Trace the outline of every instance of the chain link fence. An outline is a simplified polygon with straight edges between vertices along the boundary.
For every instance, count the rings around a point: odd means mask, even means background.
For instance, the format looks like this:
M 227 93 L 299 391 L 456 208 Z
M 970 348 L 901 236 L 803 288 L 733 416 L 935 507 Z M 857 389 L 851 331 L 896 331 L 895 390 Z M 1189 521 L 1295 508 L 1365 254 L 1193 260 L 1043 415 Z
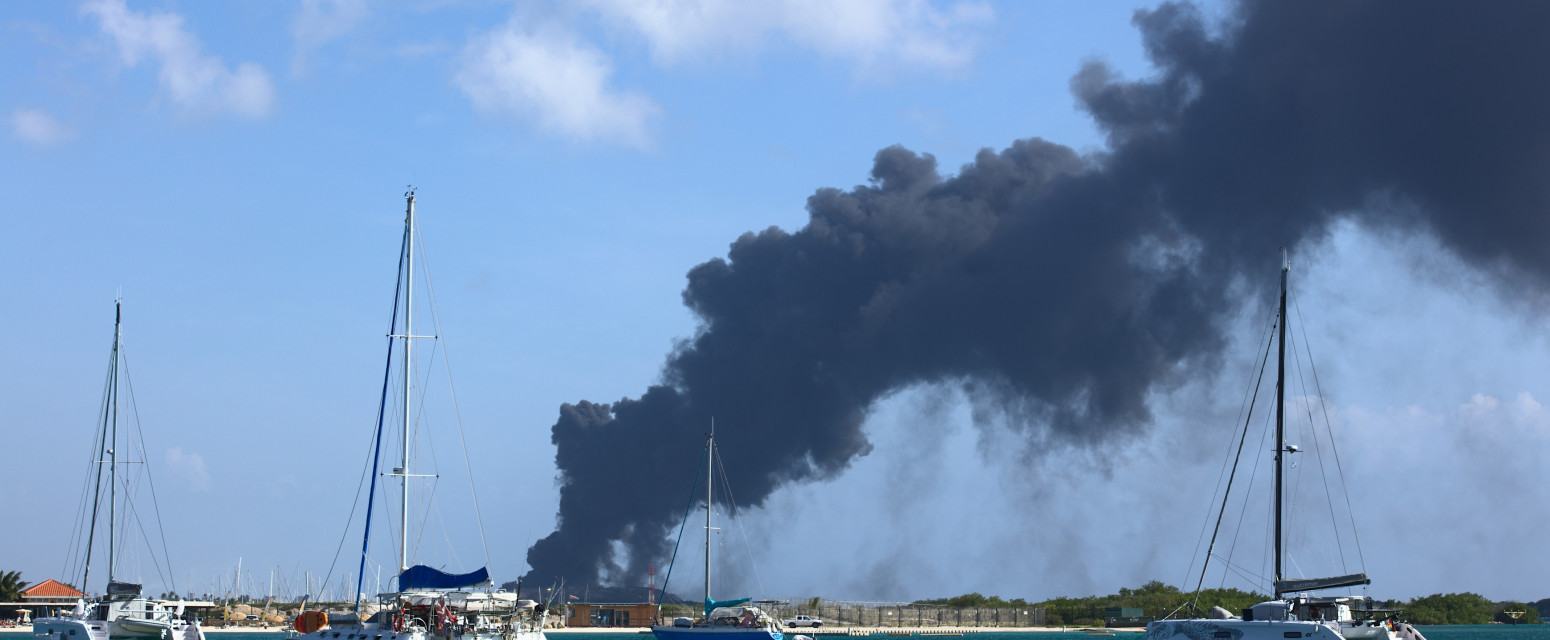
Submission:
M 777 607 L 781 620 L 796 615 L 807 615 L 820 619 L 825 626 L 894 627 L 1046 627 L 1046 613 L 1043 607 L 960 608 L 926 605 L 830 602 L 825 600 L 818 607 L 800 606 Z

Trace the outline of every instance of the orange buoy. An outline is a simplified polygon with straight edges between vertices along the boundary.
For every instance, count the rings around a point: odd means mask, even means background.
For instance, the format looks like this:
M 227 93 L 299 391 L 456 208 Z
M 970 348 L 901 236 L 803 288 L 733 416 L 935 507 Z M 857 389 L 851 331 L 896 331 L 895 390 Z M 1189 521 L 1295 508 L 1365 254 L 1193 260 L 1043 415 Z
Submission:
M 327 625 L 328 620 L 326 612 L 320 611 L 306 611 L 298 615 L 293 625 L 298 633 L 306 634 L 319 629 Z

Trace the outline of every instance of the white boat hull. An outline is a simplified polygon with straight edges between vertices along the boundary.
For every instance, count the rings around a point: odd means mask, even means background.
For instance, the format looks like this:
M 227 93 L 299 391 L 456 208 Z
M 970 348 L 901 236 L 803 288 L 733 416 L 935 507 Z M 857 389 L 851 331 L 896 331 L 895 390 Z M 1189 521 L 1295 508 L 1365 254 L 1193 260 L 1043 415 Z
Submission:
M 654 626 L 650 628 L 657 640 L 784 640 L 784 635 L 780 631 L 765 627 L 755 627 L 749 628 L 717 625 L 711 626 L 682 627 L 678 626 Z
M 72 618 L 40 618 L 33 621 L 33 635 L 36 640 L 110 640 L 109 623 L 104 621 L 88 620 L 83 620 Z
M 1185 619 L 1154 621 L 1147 625 L 1146 640 L 1287 640 L 1293 638 L 1308 640 L 1345 640 L 1334 623 L 1325 623 L 1306 621 L 1271 620 L 1261 621 L 1247 621 L 1236 619 Z
M 1247 621 L 1236 619 L 1188 619 L 1154 621 L 1148 625 L 1146 640 L 1284 640 L 1292 638 L 1301 638 L 1309 640 L 1426 640 L 1412 625 L 1401 623 L 1392 628 L 1382 623 L 1360 624 L 1311 621 L 1283 620 Z
M 337 628 L 327 627 L 315 631 L 295 636 L 290 640 L 428 640 L 428 635 L 422 630 L 403 630 L 399 631 L 346 627 Z

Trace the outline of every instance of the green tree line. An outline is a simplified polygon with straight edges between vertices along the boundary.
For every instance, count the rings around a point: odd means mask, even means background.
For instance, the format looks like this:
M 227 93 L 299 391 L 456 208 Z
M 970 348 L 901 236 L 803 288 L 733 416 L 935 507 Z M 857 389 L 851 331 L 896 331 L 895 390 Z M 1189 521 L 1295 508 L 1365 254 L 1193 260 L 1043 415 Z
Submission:
M 1006 599 L 974 593 L 953 597 L 917 601 L 912 604 L 961 608 L 1042 607 L 1046 610 L 1046 624 L 1053 626 L 1103 625 L 1104 609 L 1111 607 L 1141 608 L 1146 616 L 1163 618 L 1194 599 L 1194 592 L 1183 592 L 1179 588 L 1153 580 L 1136 589 L 1120 588 L 1119 593 L 1103 596 L 1061 597 L 1039 602 L 1030 602 L 1022 598 Z M 1234 612 L 1269 598 L 1260 594 L 1230 588 L 1202 590 L 1197 606 L 1203 612 L 1214 606 L 1220 606 Z
M 951 597 L 914 601 L 915 605 L 963 608 L 1044 607 L 1047 624 L 1053 626 L 1086 626 L 1103 624 L 1104 610 L 1111 607 L 1141 608 L 1144 615 L 1160 619 L 1176 612 L 1180 615 L 1202 614 L 1216 605 L 1236 614 L 1256 603 L 1270 599 L 1268 595 L 1231 588 L 1201 590 L 1195 613 L 1180 607 L 1194 601 L 1194 593 L 1154 580 L 1136 589 L 1121 588 L 1118 593 L 1104 596 L 1062 597 L 1032 603 L 1022 598 L 1006 599 L 996 595 L 986 596 L 977 592 Z M 1510 624 L 1515 621 L 1507 612 L 1521 612 L 1515 622 L 1519 624 L 1537 624 L 1541 622 L 1541 606 L 1550 604 L 1550 599 L 1532 603 L 1512 601 L 1494 602 L 1480 595 L 1467 593 L 1435 594 L 1408 601 L 1389 600 L 1375 603 L 1382 607 L 1400 609 L 1404 620 L 1421 625 L 1482 624 L 1494 622 Z
M 1407 602 L 1389 601 L 1386 605 L 1403 610 L 1403 618 L 1414 624 L 1430 625 L 1506 623 L 1537 624 L 1541 622 L 1540 613 L 1534 604 L 1512 601 L 1494 602 L 1478 594 L 1466 592 L 1462 593 L 1436 594 L 1418 598 Z M 1516 620 L 1507 612 L 1521 612 Z

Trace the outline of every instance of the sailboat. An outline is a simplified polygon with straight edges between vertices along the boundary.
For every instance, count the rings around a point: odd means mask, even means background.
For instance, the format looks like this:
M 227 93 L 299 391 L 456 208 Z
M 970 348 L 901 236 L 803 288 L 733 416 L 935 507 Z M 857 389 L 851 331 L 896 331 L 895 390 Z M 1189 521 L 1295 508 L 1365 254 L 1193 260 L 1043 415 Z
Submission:
M 293 623 L 300 640 L 425 640 L 459 638 L 466 640 L 544 640 L 543 629 L 548 616 L 547 604 L 518 599 L 518 595 L 494 590 L 487 566 L 464 574 L 451 574 L 426 565 L 410 565 L 409 543 L 409 479 L 427 476 L 412 470 L 410 451 L 414 383 L 410 340 L 431 337 L 414 334 L 412 299 L 416 245 L 415 192 L 412 188 L 404 194 L 407 202 L 392 323 L 389 332 L 388 360 L 379 408 L 361 556 L 353 614 L 331 622 L 326 611 L 303 611 Z M 378 594 L 378 610 L 366 620 L 361 617 L 374 502 L 388 401 L 395 343 L 401 339 L 403 421 L 399 464 L 386 476 L 399 478 L 402 499 L 398 507 L 399 536 L 397 591 Z M 402 332 L 397 324 L 402 312 Z
M 706 480 L 705 569 L 703 617 L 697 620 L 685 617 L 675 619 L 671 625 L 655 625 L 650 628 L 657 640 L 784 640 L 784 636 L 771 616 L 756 607 L 748 606 L 750 598 L 718 601 L 711 598 L 711 549 L 712 514 L 715 459 L 715 432 L 713 423 L 706 441 Z
M 1413 626 L 1397 620 L 1397 611 L 1374 609 L 1370 598 L 1354 596 L 1308 596 L 1309 592 L 1371 584 L 1365 572 L 1325 578 L 1288 579 L 1283 570 L 1284 467 L 1287 455 L 1300 452 L 1298 446 L 1285 444 L 1285 421 L 1287 301 L 1290 260 L 1283 251 L 1277 319 L 1278 345 L 1275 433 L 1273 554 L 1274 558 L 1273 599 L 1256 604 L 1237 615 L 1215 606 L 1206 618 L 1157 620 L 1147 624 L 1146 640 L 1281 640 L 1288 638 L 1327 640 L 1426 640 Z M 1215 544 L 1214 534 L 1205 559 L 1208 564 Z
M 120 466 L 128 463 L 119 461 L 121 443 L 128 444 L 128 436 L 121 437 L 119 431 L 120 381 L 125 375 L 122 335 L 122 299 L 115 302 L 114 338 L 107 385 L 101 412 L 101 427 L 93 460 L 96 478 L 92 483 L 95 489 L 91 497 L 90 524 L 87 530 L 81 584 L 90 584 L 92 548 L 95 536 L 102 484 L 102 470 L 106 465 L 108 490 L 107 555 L 107 582 L 104 597 L 93 603 L 81 598 L 68 614 L 36 619 L 33 625 L 34 636 L 41 640 L 202 640 L 202 632 L 197 622 L 191 623 L 182 619 L 184 608 L 180 601 L 174 609 L 169 602 L 143 597 L 141 585 L 119 580 L 116 574 L 120 515 L 118 511 L 120 485 L 124 482 L 119 476 Z

